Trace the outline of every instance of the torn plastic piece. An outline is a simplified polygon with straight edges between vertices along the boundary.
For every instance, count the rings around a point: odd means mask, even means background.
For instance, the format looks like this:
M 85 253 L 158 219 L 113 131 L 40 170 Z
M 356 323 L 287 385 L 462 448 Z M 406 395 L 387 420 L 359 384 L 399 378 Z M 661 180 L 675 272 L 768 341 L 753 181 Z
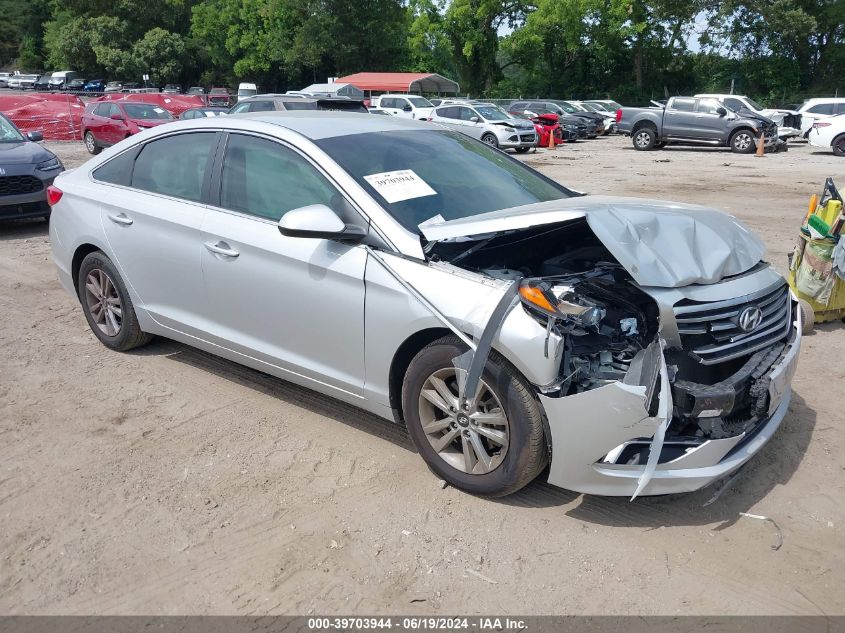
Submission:
M 515 280 L 505 291 L 489 318 L 476 347 L 472 352 L 472 357 L 467 368 L 466 381 L 459 393 L 460 404 L 465 409 L 471 409 L 474 405 L 482 372 L 491 351 L 493 339 L 510 311 L 520 300 L 518 296 L 519 280 Z M 467 403 L 467 393 L 471 394 L 471 401 Z
M 663 446 L 666 432 L 672 417 L 671 389 L 668 377 L 668 372 L 664 353 L 665 343 L 661 338 L 660 345 L 660 390 L 657 417 L 661 421 L 656 430 L 649 448 L 649 456 L 644 470 L 638 480 L 638 485 L 630 501 L 632 501 L 643 491 L 650 481 L 656 469 Z
M 383 268 L 387 272 L 404 288 L 413 296 L 460 339 L 474 351 L 476 348 L 476 343 L 451 322 L 444 314 L 429 301 L 415 288 L 398 274 L 371 246 L 364 246 L 365 249 Z
M 759 520 L 770 522 L 776 528 L 776 543 L 770 546 L 775 551 L 779 550 L 783 543 L 783 535 L 781 530 L 777 523 L 772 518 L 765 516 L 741 512 L 738 514 L 743 517 Z
M 624 318 L 619 321 L 620 328 L 623 333 L 628 336 L 634 336 L 638 334 L 637 319 L 635 318 Z

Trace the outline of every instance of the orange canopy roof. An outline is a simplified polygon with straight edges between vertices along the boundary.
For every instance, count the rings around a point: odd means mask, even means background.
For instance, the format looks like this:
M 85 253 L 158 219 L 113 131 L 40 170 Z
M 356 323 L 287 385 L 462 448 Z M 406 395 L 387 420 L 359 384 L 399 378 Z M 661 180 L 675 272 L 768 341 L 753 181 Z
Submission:
M 341 83 L 348 83 L 366 91 L 401 92 L 431 92 L 457 94 L 460 90 L 458 83 L 435 73 L 383 72 L 362 72 L 339 78 L 334 81 Z

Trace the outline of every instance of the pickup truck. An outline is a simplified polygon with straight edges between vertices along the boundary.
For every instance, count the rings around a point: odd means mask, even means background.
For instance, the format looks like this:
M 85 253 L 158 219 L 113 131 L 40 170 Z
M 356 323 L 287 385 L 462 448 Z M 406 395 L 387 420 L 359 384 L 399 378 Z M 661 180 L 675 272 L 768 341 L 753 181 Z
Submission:
M 776 146 L 778 141 L 777 125 L 769 119 L 745 109 L 737 113 L 727 108 L 714 98 L 671 97 L 665 105 L 659 104 L 649 108 L 622 108 L 616 112 L 618 132 L 631 136 L 634 148 L 641 151 L 664 147 L 667 143 L 700 144 L 729 147 L 736 153 L 753 153 L 762 131 L 764 135 L 764 147 Z

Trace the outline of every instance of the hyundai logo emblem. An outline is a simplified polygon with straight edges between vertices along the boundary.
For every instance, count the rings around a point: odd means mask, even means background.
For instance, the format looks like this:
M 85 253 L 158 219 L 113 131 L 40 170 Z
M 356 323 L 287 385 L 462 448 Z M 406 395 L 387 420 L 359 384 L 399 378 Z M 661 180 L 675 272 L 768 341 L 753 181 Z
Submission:
M 738 320 L 738 324 L 741 330 L 745 332 L 751 332 L 759 326 L 763 319 L 763 314 L 761 309 L 756 306 L 748 306 L 740 314 Z

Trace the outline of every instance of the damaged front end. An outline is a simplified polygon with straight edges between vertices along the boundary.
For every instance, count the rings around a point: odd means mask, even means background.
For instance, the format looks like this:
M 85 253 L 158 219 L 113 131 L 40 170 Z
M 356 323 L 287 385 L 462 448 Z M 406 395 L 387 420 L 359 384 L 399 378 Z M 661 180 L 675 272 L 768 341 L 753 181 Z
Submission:
M 707 282 L 695 283 L 680 256 L 672 272 L 653 262 L 651 277 L 645 277 L 646 259 L 641 252 L 639 264 L 615 247 L 618 257 L 609 249 L 611 222 L 594 231 L 587 217 L 488 236 L 470 242 L 445 240 L 429 244 L 429 258 L 515 283 L 519 300 L 501 320 L 497 344 L 534 383 L 547 418 L 551 460 L 548 482 L 578 492 L 631 497 L 696 490 L 736 470 L 770 438 L 786 414 L 800 341 L 800 313 L 783 279 L 764 264 L 747 267 L 748 258 L 723 267 L 720 276 L 703 269 L 694 273 Z M 753 242 L 746 255 L 760 261 Z M 666 282 L 652 286 L 643 283 L 644 278 Z M 743 255 L 726 251 L 725 258 Z

